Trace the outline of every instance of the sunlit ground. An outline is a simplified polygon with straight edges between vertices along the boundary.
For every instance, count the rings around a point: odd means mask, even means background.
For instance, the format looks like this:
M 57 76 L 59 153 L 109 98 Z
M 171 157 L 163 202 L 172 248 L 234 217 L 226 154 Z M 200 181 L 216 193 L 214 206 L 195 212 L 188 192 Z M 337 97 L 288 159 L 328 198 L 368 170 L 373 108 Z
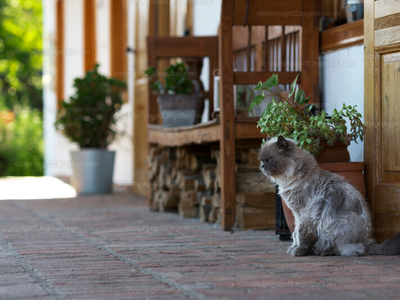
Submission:
M 74 188 L 57 178 L 44 176 L 46 177 L 6 177 L 0 178 L 0 200 L 17 200 L 40 199 L 69 198 L 76 197 L 76 192 Z

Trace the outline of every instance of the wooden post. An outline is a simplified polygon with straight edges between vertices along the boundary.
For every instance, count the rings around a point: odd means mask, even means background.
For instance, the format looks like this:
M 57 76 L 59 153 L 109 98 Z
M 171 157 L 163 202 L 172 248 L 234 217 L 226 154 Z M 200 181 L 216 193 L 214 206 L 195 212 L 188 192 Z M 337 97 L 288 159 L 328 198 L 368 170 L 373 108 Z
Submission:
M 220 127 L 221 133 L 220 147 L 221 151 L 221 194 L 222 198 L 221 213 L 221 225 L 223 230 L 228 231 L 232 230 L 235 222 L 236 210 L 236 201 L 235 197 L 236 193 L 235 189 L 236 185 L 235 178 L 235 113 L 234 109 L 233 78 L 233 60 L 232 35 L 234 0 L 222 0 L 221 21 L 221 33 L 219 37 L 219 60 L 220 82 L 220 117 L 221 123 Z
M 87 71 L 93 69 L 96 62 L 96 5 L 94 0 L 86 0 L 84 3 L 84 50 L 88 52 L 84 56 L 84 70 Z
M 269 42 L 268 44 L 269 38 L 269 26 L 265 26 L 265 57 L 264 55 L 265 60 L 264 69 L 263 71 L 265 72 L 269 72 L 270 69 L 268 64 L 269 64 L 270 59 L 269 58 Z
M 248 37 L 247 54 L 247 72 L 251 72 L 251 43 L 252 33 L 251 26 L 248 26 Z
M 110 3 L 110 32 L 111 36 L 110 47 L 110 65 L 111 77 L 117 78 L 126 81 L 127 79 L 127 57 L 126 53 L 127 41 L 127 12 L 126 1 L 122 0 L 115 0 Z
M 281 26 L 282 33 L 281 34 L 281 63 L 280 70 L 281 72 L 285 72 L 287 71 L 286 66 L 286 41 L 285 30 L 285 26 Z
M 302 41 L 301 45 L 302 49 L 301 54 L 301 85 L 307 96 L 310 96 L 310 102 L 316 104 L 317 106 L 320 104 L 319 85 L 319 36 L 318 17 L 316 13 L 318 10 L 318 0 L 311 0 L 309 1 L 304 1 L 303 4 L 302 31 Z
M 57 105 L 59 106 L 62 101 L 63 101 L 64 97 L 64 53 L 63 55 L 64 47 L 64 0 L 58 0 L 56 4 L 56 49 L 59 53 L 56 57 L 56 89 Z

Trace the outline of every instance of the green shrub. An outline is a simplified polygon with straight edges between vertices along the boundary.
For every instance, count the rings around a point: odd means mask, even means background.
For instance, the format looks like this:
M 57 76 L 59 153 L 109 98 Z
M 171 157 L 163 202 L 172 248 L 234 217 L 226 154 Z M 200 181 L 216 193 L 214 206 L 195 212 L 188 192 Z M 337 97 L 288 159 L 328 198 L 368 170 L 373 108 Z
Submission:
M 43 125 L 41 113 L 34 111 L 32 112 L 25 108 L 23 112 L 16 114 L 15 119 L 11 122 L 7 124 L 2 120 L 0 120 L 0 176 L 43 176 L 43 163 L 44 159 L 43 148 Z
M 70 140 L 77 143 L 80 148 L 107 148 L 113 141 L 119 133 L 115 127 L 117 121 L 116 112 L 120 110 L 123 103 L 122 93 L 126 88 L 126 84 L 118 79 L 108 78 L 98 72 L 98 63 L 93 70 L 87 72 L 84 78 L 79 78 L 75 79 L 74 86 L 76 90 L 76 94 L 70 98 L 69 102 L 63 101 L 57 115 L 56 128 Z

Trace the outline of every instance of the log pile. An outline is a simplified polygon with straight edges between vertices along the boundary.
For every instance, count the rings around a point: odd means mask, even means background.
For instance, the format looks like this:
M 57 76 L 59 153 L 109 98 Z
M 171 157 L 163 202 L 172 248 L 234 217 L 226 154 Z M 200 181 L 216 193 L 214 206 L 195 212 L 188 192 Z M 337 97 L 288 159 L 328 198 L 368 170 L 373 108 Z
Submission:
M 152 147 L 149 152 L 149 177 L 151 184 L 151 193 L 150 208 L 155 211 L 178 211 L 183 218 L 200 218 L 202 222 L 220 223 L 221 217 L 221 173 L 220 150 L 216 147 L 204 148 L 200 149 L 195 147 L 191 148 Z M 258 151 L 259 145 L 238 145 L 237 153 L 236 178 L 236 200 L 237 204 L 236 225 L 243 229 L 260 229 L 275 228 L 275 187 L 269 184 L 259 170 Z
M 217 210 L 212 204 L 214 194 L 215 170 L 217 166 L 215 159 L 211 157 L 211 150 L 206 151 L 204 150 L 185 148 L 159 148 L 155 147 L 150 149 L 148 158 L 150 167 L 149 170 L 149 178 L 151 185 L 151 191 L 150 208 L 154 211 L 178 211 L 181 216 L 185 218 L 195 218 L 200 217 L 203 221 L 210 222 L 209 216 L 212 210 L 214 215 L 218 215 Z M 218 218 L 211 218 L 212 219 L 214 223 Z
M 266 177 L 259 171 L 259 147 L 254 148 L 250 145 L 240 145 L 238 150 L 240 161 L 236 166 L 236 226 L 245 229 L 271 229 L 275 228 L 275 186 L 266 180 Z

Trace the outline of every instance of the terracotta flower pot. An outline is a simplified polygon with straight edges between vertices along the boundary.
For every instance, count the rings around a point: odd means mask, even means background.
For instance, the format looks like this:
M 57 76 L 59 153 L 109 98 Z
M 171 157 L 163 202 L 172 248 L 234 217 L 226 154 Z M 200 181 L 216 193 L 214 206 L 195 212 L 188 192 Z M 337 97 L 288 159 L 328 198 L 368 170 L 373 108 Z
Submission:
M 333 146 L 329 146 L 327 142 L 321 142 L 320 145 L 324 147 L 320 152 L 316 158 L 317 162 L 321 164 L 322 163 L 330 163 L 345 162 L 349 162 L 350 160 L 350 155 L 348 151 L 348 145 L 346 145 L 341 141 L 337 142 L 335 142 Z
M 319 166 L 323 169 L 342 176 L 360 192 L 362 196 L 366 199 L 366 190 L 363 172 L 364 168 L 364 162 L 341 162 L 337 163 L 320 163 Z M 283 199 L 282 200 L 282 205 L 287 223 L 290 230 L 293 233 L 295 226 L 294 217 L 292 212 Z

